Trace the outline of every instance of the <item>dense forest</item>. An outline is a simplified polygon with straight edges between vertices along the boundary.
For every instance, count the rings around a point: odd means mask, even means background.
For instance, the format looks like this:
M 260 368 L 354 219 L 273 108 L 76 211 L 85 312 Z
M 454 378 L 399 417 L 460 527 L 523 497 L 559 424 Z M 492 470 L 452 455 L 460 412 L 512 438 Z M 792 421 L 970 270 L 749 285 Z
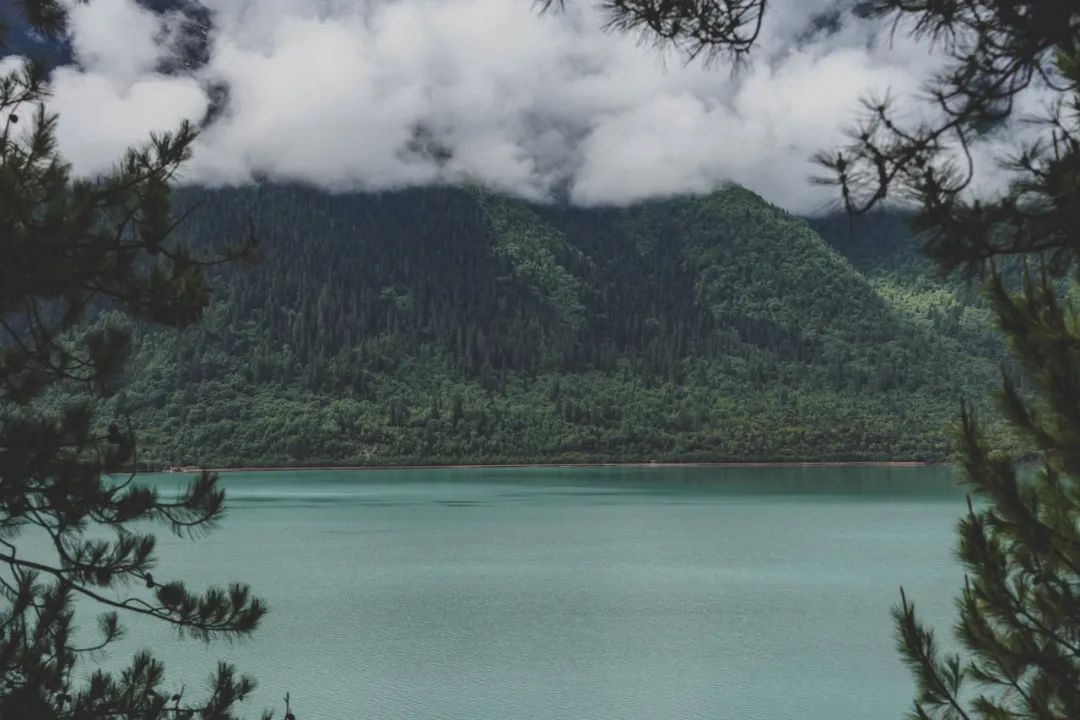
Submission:
M 785 459 L 944 459 L 960 397 L 981 397 L 996 382 L 1004 349 L 993 333 L 979 293 L 959 278 L 935 277 L 899 214 L 803 221 L 735 186 L 707 196 L 656 201 L 626 208 L 588 209 L 526 203 L 473 188 L 422 189 L 379 194 L 331 194 L 298 187 L 267 185 L 244 189 L 184 190 L 175 199 L 178 210 L 191 209 L 178 231 L 196 247 L 243 238 L 252 224 L 260 242 L 257 258 L 215 270 L 213 304 L 201 326 L 178 333 L 140 328 L 127 389 L 111 401 L 113 412 L 131 416 L 140 433 L 139 462 L 141 466 L 596 461 L 707 461 Z

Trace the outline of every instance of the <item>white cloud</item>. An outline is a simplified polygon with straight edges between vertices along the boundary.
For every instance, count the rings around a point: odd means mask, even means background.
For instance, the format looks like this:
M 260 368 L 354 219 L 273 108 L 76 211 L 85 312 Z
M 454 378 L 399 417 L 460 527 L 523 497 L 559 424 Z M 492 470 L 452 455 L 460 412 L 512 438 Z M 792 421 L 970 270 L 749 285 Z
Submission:
M 104 74 L 61 68 L 53 76 L 53 96 L 48 108 L 59 115 L 57 138 L 60 149 L 76 170 L 88 174 L 108 172 L 119 161 L 127 147 L 147 141 L 151 133 L 175 130 L 181 118 L 200 118 L 206 112 L 207 98 L 201 86 L 192 78 L 147 78 L 123 84 Z
M 93 2 L 71 2 L 68 8 L 68 26 L 74 53 L 79 63 L 90 71 L 101 73 L 118 81 L 130 81 L 142 74 L 153 70 L 160 60 L 164 51 L 158 40 L 164 29 L 159 17 L 130 0 L 93 0 Z
M 214 14 L 209 62 L 186 76 L 164 75 L 157 70 L 170 56 L 168 37 L 176 16 L 156 17 L 128 0 L 95 0 L 74 8 L 70 29 L 79 65 L 56 71 L 53 109 L 60 111 L 60 146 L 81 172 L 96 172 L 110 165 L 127 144 L 143 140 L 150 129 L 168 129 L 184 118 L 197 120 L 207 112 L 210 88 L 224 84 L 230 89 L 227 110 L 205 129 L 186 175 L 192 182 L 243 183 L 257 175 L 308 182 L 334 189 L 377 189 L 468 179 L 537 199 L 564 192 L 579 203 L 626 203 L 653 196 L 708 191 L 728 181 L 746 184 L 778 204 L 801 212 L 819 207 L 831 192 L 808 184 L 811 154 L 838 141 L 838 130 L 852 119 L 858 97 L 869 90 L 913 92 L 935 60 L 914 44 L 878 42 L 872 28 L 848 14 L 839 32 L 808 34 L 810 16 L 837 5 L 835 0 L 778 0 L 773 3 L 753 65 L 734 76 L 726 67 L 703 67 L 641 47 L 636 38 L 607 34 L 588 0 L 571 3 L 567 13 L 538 15 L 531 0 L 205 0 Z

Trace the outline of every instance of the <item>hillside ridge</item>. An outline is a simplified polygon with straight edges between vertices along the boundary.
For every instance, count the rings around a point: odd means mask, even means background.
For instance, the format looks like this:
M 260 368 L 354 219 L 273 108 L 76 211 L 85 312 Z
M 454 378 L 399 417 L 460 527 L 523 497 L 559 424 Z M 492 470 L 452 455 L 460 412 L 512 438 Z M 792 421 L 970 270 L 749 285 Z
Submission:
M 479 189 L 432 188 L 373 194 L 331 194 L 299 187 L 270 185 L 255 188 L 181 191 L 176 204 L 201 203 L 181 230 L 195 246 L 243 235 L 251 216 L 261 237 L 260 262 L 226 267 L 214 275 L 215 296 L 203 325 L 177 334 L 141 329 L 128 390 L 113 403 L 142 426 L 140 457 L 147 466 L 186 465 L 396 464 L 778 460 L 936 460 L 944 458 L 959 396 L 978 397 L 995 379 L 1001 351 L 992 341 L 977 300 L 940 279 L 869 264 L 834 237 L 828 241 L 804 221 L 735 186 L 704 196 L 659 200 L 623 208 L 584 208 L 532 204 Z M 861 229 L 871 243 L 875 232 L 896 234 L 893 220 Z

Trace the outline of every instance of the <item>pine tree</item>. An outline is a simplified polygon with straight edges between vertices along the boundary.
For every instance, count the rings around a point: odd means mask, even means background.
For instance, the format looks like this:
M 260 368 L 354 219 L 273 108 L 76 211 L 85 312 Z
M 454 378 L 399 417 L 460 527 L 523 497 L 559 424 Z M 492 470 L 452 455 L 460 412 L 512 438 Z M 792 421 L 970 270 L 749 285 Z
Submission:
M 1080 315 L 1061 303 L 1059 290 L 1044 273 L 1037 280 L 1025 275 L 1022 291 L 1011 295 L 998 276 L 990 281 L 990 291 L 999 320 L 1024 370 L 1034 382 L 1035 392 L 1023 398 L 1011 377 L 1005 376 L 1001 402 L 1007 417 L 1029 446 L 1038 449 L 1042 458 L 1037 470 L 1020 469 L 1011 457 L 988 446 L 973 415 L 964 410 L 959 435 L 963 471 L 966 482 L 980 502 L 969 502 L 967 516 L 959 523 L 959 556 L 968 574 L 958 604 L 957 637 L 967 653 L 941 653 L 931 632 L 919 623 L 912 603 L 904 596 L 895 611 L 900 651 L 917 678 L 919 692 L 912 718 L 1080 718 L 1080 482 Z
M 948 720 L 1033 718 L 1066 720 L 1080 718 L 1080 308 L 1062 293 L 1062 278 L 1080 279 L 1080 5 L 1071 0 L 872 0 L 855 5 L 854 13 L 885 20 L 946 51 L 946 64 L 928 85 L 938 120 L 911 126 L 890 99 L 867 99 L 865 118 L 854 129 L 846 146 L 818 157 L 851 214 L 865 213 L 891 199 L 914 202 L 927 253 L 947 272 L 961 268 L 984 276 L 996 318 L 1017 359 L 1018 370 L 1004 377 L 1000 400 L 1003 415 L 1039 458 L 1037 470 L 1019 468 L 1013 458 L 989 446 L 975 417 L 965 407 L 960 416 L 959 447 L 964 480 L 973 497 L 959 526 L 959 554 L 968 574 L 957 604 L 959 653 L 942 653 L 905 595 L 894 612 L 900 651 L 916 677 L 919 693 L 910 717 Z M 706 0 L 698 3 L 661 0 L 615 0 L 605 3 L 613 28 L 632 30 L 695 55 L 743 57 L 752 48 L 768 8 L 764 0 Z M 1013 172 L 1011 186 L 997 197 L 976 199 L 969 190 L 978 168 L 971 147 L 1016 119 L 1016 97 L 1033 87 L 1058 98 L 1041 122 L 1042 138 L 997 161 Z M 1020 274 L 1019 287 L 1011 290 L 1006 274 Z
M 129 150 L 109 175 L 92 179 L 76 179 L 56 150 L 53 117 L 42 108 L 48 91 L 45 71 L 32 63 L 0 79 L 0 392 L 0 678 L 0 718 L 232 718 L 234 705 L 248 696 L 255 684 L 224 662 L 216 668 L 209 696 L 199 700 L 165 691 L 162 662 L 142 652 L 120 674 L 95 670 L 87 682 L 78 682 L 88 659 L 121 635 L 120 613 L 150 616 L 200 640 L 247 635 L 255 629 L 267 608 L 240 583 L 195 594 L 180 581 L 156 576 L 155 540 L 145 523 L 161 523 L 180 535 L 205 531 L 222 516 L 224 496 L 213 475 L 204 472 L 178 498 L 165 498 L 119 471 L 135 462 L 135 436 L 125 419 L 101 417 L 98 402 L 118 389 L 131 338 L 124 323 L 100 320 L 87 330 L 81 322 L 89 309 L 119 310 L 136 319 L 172 326 L 185 326 L 199 320 L 208 297 L 202 266 L 245 253 L 246 241 L 210 258 L 197 258 L 171 238 L 170 185 L 177 169 L 188 158 L 196 130 L 185 122 L 176 132 L 154 136 L 145 147 Z M 73 642 L 76 596 L 97 604 L 104 611 L 97 620 L 101 638 L 87 647 Z M 26 14 L 35 31 L 54 34 L 63 28 L 64 10 L 57 0 L 25 0 Z M 18 542 L 30 531 L 51 541 L 53 560 L 29 559 Z
M 900 651 L 915 674 L 919 691 L 912 718 L 1080 718 L 1080 316 L 1056 278 L 1077 277 L 1080 234 L 1080 8 L 1073 2 L 913 2 L 886 0 L 872 8 L 878 15 L 912 22 L 917 37 L 944 45 L 951 59 L 932 89 L 941 120 L 936 124 L 905 128 L 889 100 L 867 102 L 868 117 L 857 127 L 847 148 L 820 156 L 852 212 L 862 212 L 890 196 L 915 198 L 919 211 L 914 225 L 924 233 L 926 250 L 946 272 L 959 268 L 985 276 L 994 314 L 1020 368 L 1005 375 L 999 401 L 1005 417 L 1026 445 L 1039 452 L 1038 468 L 1030 472 L 987 442 L 974 415 L 965 409 L 960 418 L 959 447 L 964 481 L 974 497 L 959 527 L 959 554 L 968 575 L 958 602 L 957 653 L 942 653 L 904 595 L 895 611 Z M 1033 86 L 1059 96 L 1042 123 L 1043 137 L 1000 161 L 1015 173 L 1010 187 L 996 198 L 975 199 L 969 191 L 976 169 L 970 147 L 1014 118 L 1015 97 Z M 1012 291 L 1006 276 L 1019 263 L 1020 287 Z M 1027 380 L 1028 393 L 1018 391 L 1018 374 Z

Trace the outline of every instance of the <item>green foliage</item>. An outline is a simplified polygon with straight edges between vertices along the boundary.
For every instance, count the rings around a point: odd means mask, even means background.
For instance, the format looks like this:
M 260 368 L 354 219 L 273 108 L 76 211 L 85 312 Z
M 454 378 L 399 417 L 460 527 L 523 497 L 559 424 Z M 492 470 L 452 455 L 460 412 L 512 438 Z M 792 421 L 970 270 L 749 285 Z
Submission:
M 943 62 L 925 85 L 934 113 L 897 111 L 893 99 L 867 99 L 865 117 L 851 129 L 847 146 L 817 155 L 848 210 L 857 216 L 878 209 L 887 198 L 913 203 L 920 244 L 942 270 L 989 274 L 990 313 L 1013 349 L 1000 394 L 1002 415 L 1024 446 L 1038 450 L 1039 466 L 1032 472 L 1022 471 L 1000 439 L 989 437 L 968 407 L 962 411 L 959 444 L 965 480 L 977 498 L 959 527 L 959 556 L 969 573 L 958 603 L 957 637 L 964 652 L 942 652 L 904 594 L 895 616 L 900 651 L 916 677 L 919 691 L 910 718 L 949 720 L 1070 720 L 1080 717 L 1080 357 L 1080 318 L 1067 283 L 1080 277 L 1080 12 L 1075 0 L 870 0 L 852 9 L 865 17 L 883 18 L 940 51 Z M 605 3 L 617 28 L 642 29 L 649 39 L 682 47 L 690 56 L 703 52 L 741 56 L 756 39 L 768 3 L 738 0 L 692 3 L 637 1 Z M 1019 120 L 1018 100 L 1031 89 L 1048 98 L 1043 118 L 1022 120 L 1042 131 L 1039 140 L 1003 154 L 996 147 L 1008 122 Z M 976 198 L 969 191 L 981 168 L 975 146 L 989 138 L 990 164 L 1013 171 L 1009 185 L 996 196 Z M 903 298 L 911 278 L 882 276 L 880 257 L 853 255 L 855 264 L 878 275 L 886 296 Z M 923 314 L 940 328 L 934 309 L 943 294 L 924 288 L 908 296 L 909 318 Z M 903 241 L 889 245 L 895 258 L 906 255 Z M 979 314 L 960 313 L 978 333 Z
M 895 613 L 900 651 L 916 676 L 919 692 L 910 718 L 947 720 L 1035 718 L 1064 720 L 1080 717 L 1080 344 L 1080 322 L 1075 305 L 1063 300 L 1063 277 L 1077 278 L 1080 247 L 1080 11 L 1075 0 L 872 0 L 857 6 L 861 15 L 885 18 L 943 52 L 944 63 L 928 81 L 926 94 L 937 112 L 897 112 L 891 99 L 867 99 L 865 118 L 851 130 L 847 146 L 817 155 L 850 212 L 863 215 L 891 197 L 913 202 L 922 246 L 944 272 L 959 268 L 990 275 L 991 313 L 1013 349 L 1014 368 L 1006 367 L 1001 397 L 1002 414 L 1026 446 L 1038 449 L 1041 464 L 1032 477 L 1018 469 L 1010 452 L 986 436 L 967 407 L 962 413 L 959 443 L 966 482 L 980 501 L 961 523 L 959 555 L 969 573 L 959 604 L 957 635 L 966 653 L 942 653 L 904 595 Z M 617 27 L 643 28 L 659 42 L 673 42 L 690 52 L 746 52 L 745 24 L 759 28 L 767 4 L 729 0 L 705 3 L 641 2 L 609 3 Z M 1032 89 L 1051 97 L 1039 122 L 1043 137 L 1006 155 L 989 146 L 993 163 L 1013 171 L 1009 186 L 996 197 L 975 199 L 969 191 L 979 169 L 974 146 L 1018 119 L 1017 100 Z M 918 309 L 933 304 L 933 296 L 924 291 L 911 298 Z M 1004 268 L 1018 270 L 1019 290 L 1011 291 Z M 733 9 L 743 24 L 723 23 Z M 1036 279 L 1027 272 L 1028 263 L 1039 266 Z M 904 292 L 890 281 L 890 293 Z
M 478 199 L 485 210 L 493 235 L 493 251 L 496 256 L 509 261 L 515 274 L 531 284 L 534 292 L 551 306 L 569 330 L 580 330 L 585 324 L 585 310 L 580 298 L 582 289 L 580 281 L 558 261 L 561 255 L 579 263 L 582 256 L 566 243 L 563 236 L 549 225 L 545 224 L 529 209 L 507 198 L 485 192 L 477 192 Z
M 849 240 L 846 232 L 824 241 L 803 223 L 739 187 L 705 196 L 610 210 L 535 206 L 473 190 L 429 189 L 377 195 L 332 195 L 291 187 L 264 186 L 257 189 L 181 192 L 178 205 L 200 204 L 183 229 L 190 239 L 243 232 L 245 214 L 256 216 L 262 262 L 240 271 L 226 266 L 211 279 L 216 298 L 201 325 L 176 334 L 143 329 L 138 335 L 129 385 L 112 407 L 133 416 L 142 430 L 139 461 L 143 466 L 598 461 L 705 461 L 771 459 L 943 459 L 949 455 L 948 431 L 956 397 L 993 384 L 1002 350 L 986 324 L 983 300 L 951 284 L 864 273 L 829 246 Z M 877 225 L 863 229 L 869 244 Z
M 110 174 L 90 180 L 75 179 L 55 148 L 55 119 L 41 107 L 47 90 L 37 69 L 30 64 L 0 80 L 0 265 L 0 564 L 0 718 L 194 718 L 226 720 L 255 685 L 224 663 L 211 680 L 209 698 L 194 702 L 166 691 L 162 663 L 142 652 L 118 675 L 95 670 L 85 681 L 85 662 L 121 635 L 120 612 L 148 616 L 202 640 L 251 634 L 266 609 L 242 584 L 192 593 L 181 581 L 156 579 L 155 536 L 147 531 L 156 522 L 179 534 L 204 531 L 222 517 L 224 497 L 213 475 L 204 474 L 176 498 L 164 498 L 130 478 L 112 474 L 132 464 L 136 441 L 130 425 L 100 412 L 102 402 L 117 390 L 130 349 L 130 326 L 110 316 L 85 321 L 89 310 L 109 308 L 142 322 L 184 327 L 200 319 L 209 296 L 201 261 L 171 238 L 170 181 L 188 155 L 195 131 L 185 123 L 175 133 L 154 136 L 146 147 L 129 150 Z M 76 640 L 75 598 L 106 611 L 98 617 L 99 640 L 86 645 Z M 25 6 L 37 30 L 54 30 L 62 23 L 62 7 L 49 0 L 31 0 Z M 50 551 L 31 555 L 20 544 L 27 534 L 49 541 Z
M 1080 318 L 1074 305 L 1063 305 L 1057 288 L 1044 276 L 1037 281 L 1027 277 L 1022 291 L 1011 295 L 997 276 L 991 282 L 994 310 L 1035 390 L 1023 395 L 1007 374 L 1002 394 L 1002 410 L 1025 442 L 1039 450 L 1043 461 L 1038 469 L 1019 468 L 1011 457 L 988 442 L 973 414 L 964 409 L 959 436 L 965 480 L 985 505 L 969 505 L 968 514 L 959 525 L 959 556 L 967 571 L 967 581 L 958 602 L 957 637 L 969 655 L 940 652 L 931 633 L 919 624 L 913 604 L 905 597 L 895 612 L 901 651 L 918 680 L 919 692 L 912 718 L 1071 718 L 1080 716 L 1080 494 L 1075 478 L 1080 471 L 1080 353 Z
M 1012 455 L 989 438 L 970 409 L 962 411 L 959 439 L 964 479 L 977 499 L 959 525 L 959 556 L 968 573 L 958 606 L 956 634 L 964 652 L 942 652 L 904 595 L 895 613 L 900 651 L 915 675 L 919 691 L 910 718 L 1068 719 L 1080 717 L 1080 355 L 1080 320 L 1069 284 L 1078 278 L 1078 211 L 1080 200 L 1080 11 L 1075 2 L 915 2 L 878 0 L 874 12 L 913 24 L 917 37 L 945 41 L 949 61 L 929 87 L 944 119 L 907 129 L 887 102 L 868 102 L 869 118 L 855 130 L 847 148 L 819 159 L 833 171 L 849 209 L 865 210 L 889 195 L 915 198 L 924 247 L 944 271 L 960 268 L 986 275 L 993 317 L 1012 349 L 1013 366 L 1005 369 L 1000 398 L 1001 414 L 1026 446 L 1037 450 L 1037 468 L 1019 468 Z M 1033 87 L 1053 96 L 1040 123 L 1043 137 L 996 161 L 1014 172 L 1009 186 L 995 197 L 974 200 L 967 191 L 977 170 L 971 145 L 1015 118 L 1014 99 Z

